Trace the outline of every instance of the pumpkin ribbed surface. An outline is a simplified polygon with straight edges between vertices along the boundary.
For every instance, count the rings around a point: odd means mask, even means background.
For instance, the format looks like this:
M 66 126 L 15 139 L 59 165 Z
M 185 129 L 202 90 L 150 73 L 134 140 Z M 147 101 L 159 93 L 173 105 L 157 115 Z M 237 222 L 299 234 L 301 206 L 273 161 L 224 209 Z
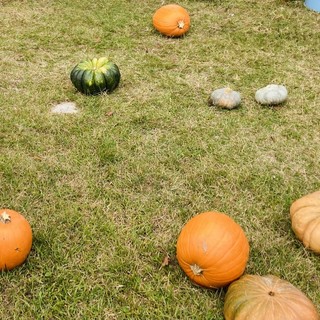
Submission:
M 282 85 L 272 84 L 270 84 L 256 91 L 255 98 L 257 102 L 263 105 L 277 105 L 282 103 L 286 101 L 288 94 L 286 87 Z
M 31 249 L 32 243 L 32 231 L 29 222 L 19 213 L 15 211 L 7 209 L 0 209 L 0 270 L 10 270 L 22 264 L 26 259 Z
M 157 10 L 153 16 L 153 24 L 156 30 L 165 35 L 171 37 L 178 37 L 183 35 L 189 30 L 190 26 L 190 17 L 186 9 L 178 5 L 174 4 L 169 4 L 161 7 Z
M 244 275 L 238 280 L 233 282 L 229 287 L 225 297 L 224 310 L 224 315 L 226 320 L 319 320 L 319 315 L 314 305 L 309 298 L 306 297 L 304 293 L 290 283 L 275 276 L 271 275 L 264 276 L 252 275 Z
M 121 75 L 119 69 L 117 65 L 110 61 L 105 57 L 97 59 L 97 58 L 90 60 L 85 60 L 76 65 L 71 72 L 70 77 L 73 84 L 77 90 L 87 95 L 94 95 L 99 94 L 103 92 L 112 92 L 119 84 Z
M 320 191 L 317 191 L 304 196 L 293 202 L 290 208 L 290 213 L 292 228 L 294 232 L 298 239 L 302 241 L 305 247 L 312 250 L 317 253 L 320 253 Z
M 177 257 L 179 264 L 189 278 L 195 283 L 202 286 L 212 288 L 223 287 L 241 276 L 244 272 L 249 255 L 249 244 L 245 235 L 242 229 L 235 221 L 225 214 L 217 212 L 204 212 L 190 219 L 182 229 L 177 242 Z

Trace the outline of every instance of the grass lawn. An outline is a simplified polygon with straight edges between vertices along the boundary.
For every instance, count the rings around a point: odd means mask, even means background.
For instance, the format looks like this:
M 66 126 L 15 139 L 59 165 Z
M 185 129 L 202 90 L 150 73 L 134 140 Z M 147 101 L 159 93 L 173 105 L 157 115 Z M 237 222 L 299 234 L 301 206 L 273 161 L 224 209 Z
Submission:
M 182 226 L 197 213 L 212 210 L 225 212 L 242 226 L 250 243 L 250 255 L 246 274 L 272 274 L 289 281 L 304 292 L 320 310 L 320 257 L 303 247 L 291 230 L 289 207 L 293 201 L 320 188 L 320 88 L 319 84 L 320 14 L 305 8 L 302 1 L 267 0 L 207 1 L 183 0 L 178 3 L 190 12 L 191 29 L 185 37 L 174 39 L 163 37 L 152 27 L 152 14 L 167 1 L 135 0 L 84 1 L 40 0 L 0 0 L 0 119 L 0 207 L 13 209 L 22 213 L 32 225 L 34 239 L 32 250 L 25 264 L 9 272 L 0 273 L 0 320 L 50 319 L 222 319 L 225 289 L 211 290 L 196 287 L 188 280 L 175 259 L 175 245 Z M 119 86 L 112 94 L 90 97 L 77 93 L 69 79 L 70 70 L 82 59 L 107 56 L 120 67 L 122 78 Z M 284 84 L 290 93 L 287 103 L 279 107 L 263 107 L 254 101 L 254 91 L 271 83 Z M 228 86 L 242 94 L 242 106 L 230 111 L 208 106 L 208 98 L 212 90 Z M 65 101 L 74 102 L 80 111 L 76 114 L 52 114 L 52 106 Z M 170 266 L 160 267 L 165 255 L 171 256 Z

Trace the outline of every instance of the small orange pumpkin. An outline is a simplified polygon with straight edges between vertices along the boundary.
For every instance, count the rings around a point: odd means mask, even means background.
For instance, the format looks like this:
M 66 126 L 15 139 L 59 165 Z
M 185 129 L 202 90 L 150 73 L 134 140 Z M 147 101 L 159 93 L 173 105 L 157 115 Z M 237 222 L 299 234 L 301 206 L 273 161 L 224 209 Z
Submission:
M 255 275 L 244 275 L 238 280 L 232 282 L 228 289 L 225 299 L 224 308 L 224 316 L 226 320 L 289 320 L 320 320 L 319 315 L 315 306 L 309 298 L 301 291 L 289 282 L 272 275 L 261 276 Z
M 154 13 L 153 18 L 153 24 L 156 30 L 165 35 L 171 37 L 178 37 L 183 35 L 189 30 L 190 26 L 190 17 L 186 9 L 176 4 L 169 4 L 161 7 Z
M 249 243 L 242 228 L 231 218 L 225 214 L 217 212 L 204 212 L 190 219 L 183 228 L 178 238 L 177 245 L 177 259 L 181 267 L 189 278 L 195 283 L 202 286 L 210 288 L 217 288 L 225 286 L 241 276 L 245 269 L 249 255 Z
M 13 210 L 5 209 L 0 209 L 0 270 L 10 270 L 22 264 L 26 259 L 30 252 L 32 244 L 32 230 L 30 225 L 28 221 L 19 213 Z

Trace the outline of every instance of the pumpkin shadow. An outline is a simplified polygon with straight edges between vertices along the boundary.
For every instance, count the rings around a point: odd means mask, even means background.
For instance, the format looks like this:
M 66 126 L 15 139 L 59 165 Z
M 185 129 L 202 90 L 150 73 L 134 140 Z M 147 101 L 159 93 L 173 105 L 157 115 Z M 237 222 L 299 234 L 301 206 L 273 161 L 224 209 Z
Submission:
M 275 105 L 270 104 L 266 104 L 262 105 L 257 102 L 256 102 L 261 108 L 267 110 L 265 109 L 269 109 L 275 111 L 282 109 L 286 104 L 286 101 Z

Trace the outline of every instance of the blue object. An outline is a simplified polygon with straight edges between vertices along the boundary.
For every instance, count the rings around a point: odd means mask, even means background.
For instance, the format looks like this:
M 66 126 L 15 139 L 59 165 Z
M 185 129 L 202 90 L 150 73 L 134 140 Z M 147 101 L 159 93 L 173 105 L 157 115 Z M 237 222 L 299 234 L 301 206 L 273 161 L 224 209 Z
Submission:
M 315 11 L 320 12 L 320 0 L 305 0 L 305 5 L 306 7 Z

